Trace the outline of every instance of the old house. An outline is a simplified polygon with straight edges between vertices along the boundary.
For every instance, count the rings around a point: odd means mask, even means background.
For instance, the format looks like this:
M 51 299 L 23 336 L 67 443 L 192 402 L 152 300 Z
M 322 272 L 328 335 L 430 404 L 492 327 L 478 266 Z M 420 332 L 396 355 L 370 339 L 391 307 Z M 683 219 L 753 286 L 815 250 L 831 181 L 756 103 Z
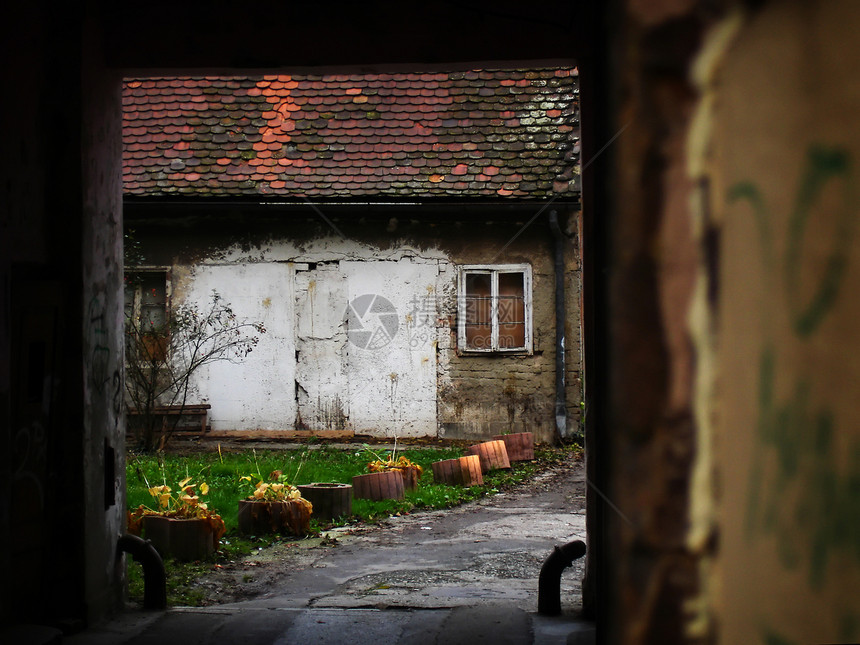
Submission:
M 262 322 L 268 331 L 242 363 L 212 363 L 195 376 L 190 402 L 211 404 L 209 422 L 214 436 L 255 433 L 275 437 L 293 434 L 481 438 L 508 431 L 533 431 L 542 442 L 579 431 L 582 384 L 579 227 L 579 139 L 577 70 L 569 67 L 407 73 L 127 79 L 123 93 L 125 219 L 143 255 L 142 263 L 126 269 L 138 277 L 127 294 L 127 306 L 158 316 L 184 304 L 204 308 L 214 289 L 244 319 Z

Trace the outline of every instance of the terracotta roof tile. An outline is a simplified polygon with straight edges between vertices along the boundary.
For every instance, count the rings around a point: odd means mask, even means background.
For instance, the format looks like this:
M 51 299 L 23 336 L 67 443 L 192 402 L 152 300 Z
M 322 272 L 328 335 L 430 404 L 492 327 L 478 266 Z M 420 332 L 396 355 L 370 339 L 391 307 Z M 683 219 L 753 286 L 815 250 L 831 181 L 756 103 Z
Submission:
M 188 195 L 313 197 L 369 195 L 380 197 L 433 197 L 544 198 L 574 191 L 579 159 L 577 72 L 567 68 L 472 70 L 466 72 L 347 75 L 271 75 L 251 77 L 211 77 L 127 79 L 124 89 L 124 184 L 126 195 L 149 198 L 177 193 Z

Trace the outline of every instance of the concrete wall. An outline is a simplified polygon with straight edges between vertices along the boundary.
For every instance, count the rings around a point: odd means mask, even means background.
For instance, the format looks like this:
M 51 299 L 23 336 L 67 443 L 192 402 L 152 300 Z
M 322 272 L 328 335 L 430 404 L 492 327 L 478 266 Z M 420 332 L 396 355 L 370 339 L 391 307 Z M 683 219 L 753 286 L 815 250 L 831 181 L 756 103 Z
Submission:
M 433 230 L 435 224 L 417 219 L 400 229 L 388 219 L 338 224 L 344 238 L 324 228 L 311 231 L 303 218 L 286 215 L 273 233 L 251 233 L 239 243 L 229 234 L 198 235 L 195 228 L 177 238 L 173 230 L 142 221 L 133 224 L 147 263 L 170 268 L 173 307 L 191 304 L 205 310 L 214 288 L 242 319 L 262 322 L 267 330 L 252 353 L 239 363 L 217 362 L 198 372 L 189 402 L 209 402 L 212 430 L 346 430 L 376 436 L 436 436 L 472 440 L 511 430 L 533 431 L 542 442 L 555 438 L 555 326 L 552 239 L 543 221 L 500 255 L 499 251 L 523 222 L 489 225 L 481 221 L 474 241 L 462 241 Z M 534 348 L 532 355 L 467 355 L 457 351 L 456 328 L 458 266 L 462 264 L 529 263 L 533 270 Z M 566 244 L 568 303 L 567 340 L 568 422 L 571 433 L 578 431 L 581 395 L 579 337 L 579 270 L 575 239 Z M 382 336 L 362 336 L 349 317 L 376 295 L 382 311 L 391 311 L 390 323 L 371 314 L 364 322 Z
M 611 205 L 608 318 L 612 323 L 605 449 L 610 450 L 606 542 L 611 551 L 604 637 L 612 643 L 764 643 L 857 642 L 860 638 L 860 532 L 858 518 L 857 322 L 860 316 L 854 292 L 860 280 L 856 157 L 860 148 L 856 33 L 860 27 L 860 9 L 852 1 L 740 3 L 630 1 L 615 12 L 612 77 L 616 88 L 602 99 L 615 107 L 605 135 L 620 133 L 613 155 L 614 173 L 601 184 Z
M 116 71 L 97 71 L 100 57 L 98 24 L 84 23 L 85 69 L 83 88 L 82 143 L 81 159 L 83 192 L 82 242 L 83 322 L 83 431 L 82 435 L 84 498 L 84 530 L 87 537 L 84 546 L 85 587 L 84 594 L 88 619 L 94 620 L 121 607 L 125 580 L 125 559 L 117 550 L 117 540 L 125 531 L 125 432 L 123 400 L 124 339 L 122 331 L 123 315 L 122 273 L 119 260 L 122 256 L 122 176 L 114 161 L 121 152 L 121 77 Z
M 446 290 L 439 293 L 445 300 L 443 306 L 448 333 L 440 333 L 439 422 L 442 436 L 456 438 L 489 438 L 494 435 L 512 431 L 532 431 L 543 441 L 552 441 L 555 434 L 555 363 L 556 349 L 554 297 L 555 280 L 551 238 L 525 240 L 522 245 L 506 254 L 504 263 L 528 263 L 532 269 L 533 305 L 533 354 L 513 357 L 466 355 L 456 351 L 456 284 L 449 279 Z M 579 306 L 580 282 L 580 262 L 574 238 L 565 244 L 566 302 L 566 327 L 565 346 L 567 423 L 569 436 L 580 431 L 582 391 L 582 360 L 580 344 L 581 314 Z M 474 244 L 451 257 L 453 265 L 491 263 L 500 248 L 498 242 L 487 245 Z
M 124 452 L 121 404 L 122 352 L 121 267 L 120 77 L 103 66 L 99 25 L 85 21 L 78 2 L 52 6 L 30 3 L 9 8 L 0 32 L 3 53 L 2 82 L 9 100 L 3 101 L 0 131 L 5 152 L 0 163 L 3 189 L 0 193 L 0 448 L 0 568 L 0 622 L 84 623 L 111 613 L 121 606 L 124 570 L 114 548 L 124 522 Z
M 710 149 L 702 155 L 702 174 L 710 184 L 711 217 L 727 250 L 720 261 L 713 398 L 700 410 L 712 425 L 714 471 L 721 485 L 714 510 L 722 541 L 713 572 L 722 582 L 713 592 L 718 609 L 720 642 L 860 642 L 860 413 L 856 402 L 860 379 L 857 290 L 860 286 L 860 202 L 858 196 L 860 145 L 860 78 L 853 63 L 860 55 L 860 11 L 854 1 L 779 2 L 752 15 L 732 14 L 719 27 L 721 39 L 702 62 L 700 80 L 713 103 L 702 109 L 698 133 L 711 139 Z

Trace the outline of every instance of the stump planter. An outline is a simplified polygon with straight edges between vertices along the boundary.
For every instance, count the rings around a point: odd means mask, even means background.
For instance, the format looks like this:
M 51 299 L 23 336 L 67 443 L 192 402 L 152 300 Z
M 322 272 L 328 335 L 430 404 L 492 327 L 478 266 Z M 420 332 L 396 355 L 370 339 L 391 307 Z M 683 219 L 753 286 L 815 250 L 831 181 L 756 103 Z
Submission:
M 419 472 L 418 468 L 414 466 L 404 466 L 406 467 L 392 469 L 401 472 L 404 484 L 404 490 L 415 490 L 418 488 Z
M 305 536 L 309 530 L 310 513 L 303 503 L 293 500 L 276 501 L 254 500 L 239 500 L 238 505 L 238 527 L 241 533 L 248 535 L 258 535 L 272 533 L 290 534 L 297 536 Z
M 471 486 L 484 484 L 481 469 L 480 459 L 476 454 L 468 456 L 431 463 L 435 482 L 453 485 Z
M 313 483 L 297 486 L 303 498 L 307 499 L 313 506 L 313 516 L 318 519 L 328 521 L 341 517 L 349 517 L 352 513 L 352 504 L 353 488 L 351 484 L 337 483 Z
M 177 560 L 186 562 L 206 559 L 215 552 L 217 545 L 214 531 L 209 521 L 202 519 L 179 519 L 155 515 L 148 515 L 143 518 L 142 522 L 144 538 L 150 541 L 163 558 L 172 557 Z
M 529 461 L 534 460 L 534 442 L 533 433 L 529 432 L 524 432 L 493 436 L 494 440 L 502 440 L 505 444 L 508 456 L 510 462 Z
M 384 499 L 394 499 L 399 500 L 404 498 L 404 483 L 403 474 L 397 469 L 354 476 L 352 480 L 353 494 L 356 499 L 370 499 L 376 501 Z
M 467 450 L 470 454 L 479 456 L 480 460 L 482 473 L 485 474 L 491 470 L 510 468 L 510 463 L 504 441 L 498 440 L 494 440 L 470 446 Z

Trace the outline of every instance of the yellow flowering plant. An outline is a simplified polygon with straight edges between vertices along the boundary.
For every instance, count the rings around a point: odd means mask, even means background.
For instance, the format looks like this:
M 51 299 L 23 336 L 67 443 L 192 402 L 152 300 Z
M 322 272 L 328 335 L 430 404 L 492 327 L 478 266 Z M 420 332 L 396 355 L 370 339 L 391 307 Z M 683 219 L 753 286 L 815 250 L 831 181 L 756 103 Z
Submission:
M 392 470 L 399 470 L 404 472 L 408 470 L 414 471 L 417 475 L 416 479 L 419 479 L 423 473 L 423 468 L 418 464 L 410 460 L 402 455 L 397 458 L 397 437 L 395 437 L 393 451 L 382 456 L 370 449 L 370 445 L 364 444 L 363 449 L 376 458 L 367 464 L 367 468 L 369 472 L 382 472 Z
M 207 503 L 200 498 L 209 495 L 210 486 L 204 481 L 199 484 L 193 482 L 191 476 L 187 476 L 177 484 L 175 489 L 164 483 L 158 486 L 151 486 L 147 483 L 148 491 L 155 501 L 154 509 L 141 504 L 136 510 L 128 512 L 128 528 L 130 533 L 140 535 L 144 516 L 153 515 L 177 519 L 200 519 L 207 520 L 214 532 L 216 541 L 220 539 L 227 531 L 222 517 L 209 508 Z
M 208 511 L 208 505 L 200 500 L 200 496 L 207 496 L 210 488 L 206 482 L 202 482 L 199 486 L 199 492 L 194 490 L 198 485 L 192 482 L 192 477 L 187 477 L 179 482 L 175 491 L 165 484 L 149 488 L 148 493 L 158 501 L 158 510 L 163 513 L 172 516 L 184 518 L 195 518 L 202 512 Z
M 244 499 L 256 501 L 277 502 L 296 501 L 302 504 L 310 515 L 312 509 L 312 504 L 301 496 L 299 489 L 295 486 L 289 483 L 289 477 L 280 469 L 272 471 L 267 478 L 263 478 L 257 460 L 256 450 L 253 451 L 256 469 L 256 478 L 250 475 L 240 476 L 239 483 L 244 492 Z M 297 468 L 295 476 L 296 478 L 304 462 L 304 453 L 302 459 Z
M 423 468 L 402 455 L 398 458 L 389 453 L 385 458 L 378 457 L 377 459 L 368 463 L 367 466 L 369 472 L 382 472 L 390 470 L 403 470 L 412 469 L 416 470 L 419 478 L 423 472 Z
M 306 506 L 309 512 L 313 509 L 310 502 L 302 497 L 298 488 L 286 482 L 286 477 L 279 469 L 269 474 L 268 481 L 259 478 L 255 484 L 253 476 L 243 476 L 239 478 L 240 485 L 245 491 L 245 499 L 256 501 L 275 502 L 297 501 Z

